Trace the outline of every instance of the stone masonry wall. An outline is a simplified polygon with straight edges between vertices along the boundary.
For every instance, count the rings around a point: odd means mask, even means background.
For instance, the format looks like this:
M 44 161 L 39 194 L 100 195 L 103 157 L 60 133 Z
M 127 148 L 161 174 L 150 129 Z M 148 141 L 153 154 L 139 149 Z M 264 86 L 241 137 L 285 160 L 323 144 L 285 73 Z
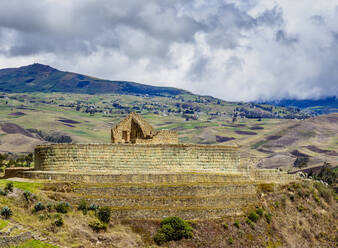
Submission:
M 160 130 L 150 139 L 138 139 L 136 140 L 136 144 L 178 144 L 178 137 L 177 133 L 172 131 L 166 130 Z
M 149 144 L 145 145 L 139 144 L 135 145 L 129 144 L 55 144 L 47 145 L 37 146 L 35 150 L 35 170 L 44 171 L 86 172 L 105 172 L 128 173 L 146 173 L 150 172 L 154 173 L 181 172 L 238 172 L 241 170 L 240 165 L 238 147 L 224 146 L 196 145 L 178 144 L 167 144 L 159 145 Z

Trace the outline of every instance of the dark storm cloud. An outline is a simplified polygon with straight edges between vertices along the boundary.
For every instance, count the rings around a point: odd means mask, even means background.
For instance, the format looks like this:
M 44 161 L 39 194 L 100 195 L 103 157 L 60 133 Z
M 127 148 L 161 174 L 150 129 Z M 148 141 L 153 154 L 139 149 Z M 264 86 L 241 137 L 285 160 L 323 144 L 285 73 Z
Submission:
M 298 98 L 315 97 L 337 94 L 337 55 L 338 11 L 330 11 L 335 9 L 336 5 L 323 3 L 321 8 L 305 8 L 309 3 L 305 0 L 296 1 L 293 5 L 280 1 L 271 2 L 260 0 L 217 0 L 213 1 L 199 0 L 186 1 L 180 0 L 149 0 L 145 1 L 125 0 L 12 0 L 0 2 L 0 63 L 3 67 L 38 61 L 48 63 L 53 66 L 106 78 L 131 80 L 159 85 L 171 85 L 203 94 L 211 94 L 225 99 L 238 100 L 253 100 L 261 98 L 278 98 L 289 96 Z

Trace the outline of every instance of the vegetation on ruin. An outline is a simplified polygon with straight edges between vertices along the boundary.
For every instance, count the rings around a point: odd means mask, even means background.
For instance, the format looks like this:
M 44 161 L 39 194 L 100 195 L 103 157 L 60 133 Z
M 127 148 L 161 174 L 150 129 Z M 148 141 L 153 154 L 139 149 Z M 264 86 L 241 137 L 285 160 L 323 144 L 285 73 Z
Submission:
M 185 239 L 190 238 L 193 236 L 193 232 L 191 226 L 185 221 L 178 217 L 174 216 L 173 217 L 169 217 L 165 218 L 161 221 L 161 228 L 159 229 L 154 237 L 154 240 L 156 244 L 160 245 L 164 243 L 172 240 L 177 241 L 182 239 L 185 238 Z

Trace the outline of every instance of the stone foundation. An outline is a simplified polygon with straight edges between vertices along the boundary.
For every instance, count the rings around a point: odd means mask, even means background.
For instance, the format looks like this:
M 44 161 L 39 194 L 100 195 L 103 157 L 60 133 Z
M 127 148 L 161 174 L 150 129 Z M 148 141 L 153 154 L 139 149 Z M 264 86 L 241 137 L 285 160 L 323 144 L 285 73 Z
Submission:
M 237 147 L 225 146 L 196 145 L 174 144 L 146 144 L 148 145 L 140 144 L 135 145 L 129 144 L 55 144 L 47 145 L 37 146 L 35 150 L 35 170 L 44 171 L 83 172 L 103 172 L 134 173 L 140 173 L 151 172 L 155 173 L 178 172 L 236 172 L 240 171 L 240 161 Z
M 247 163 L 240 161 L 238 148 L 229 146 L 194 145 L 182 144 L 99 144 L 57 144 L 38 146 L 35 150 L 35 171 L 17 171 L 16 175 L 22 177 L 43 180 L 50 186 L 43 189 L 54 199 L 69 201 L 73 205 L 79 204 L 82 199 L 86 199 L 90 203 L 111 207 L 113 218 L 132 219 L 161 219 L 165 217 L 174 215 L 187 219 L 212 219 L 245 214 L 249 208 L 258 204 L 257 192 L 261 184 L 285 184 L 299 179 L 297 175 L 292 175 L 276 170 L 260 170 L 254 169 Z M 59 190 L 57 185 L 61 185 Z

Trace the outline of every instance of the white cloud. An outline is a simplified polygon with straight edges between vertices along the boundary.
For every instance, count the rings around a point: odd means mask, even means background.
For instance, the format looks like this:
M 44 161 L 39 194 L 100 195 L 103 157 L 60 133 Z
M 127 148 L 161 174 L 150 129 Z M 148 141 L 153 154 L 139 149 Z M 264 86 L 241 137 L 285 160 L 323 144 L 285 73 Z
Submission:
M 338 25 L 338 9 L 336 1 L 328 0 L 319 3 L 312 0 L 242 0 L 214 1 L 198 0 L 192 1 L 174 0 L 148 1 L 118 0 L 69 0 L 65 1 L 45 0 L 39 1 L 25 0 L 0 1 L 0 68 L 25 65 L 35 62 L 45 63 L 63 70 L 72 71 L 113 80 L 127 80 L 156 85 L 173 86 L 186 89 L 199 94 L 207 94 L 228 100 L 242 100 L 275 99 L 286 97 L 299 98 L 314 98 L 338 94 Z

